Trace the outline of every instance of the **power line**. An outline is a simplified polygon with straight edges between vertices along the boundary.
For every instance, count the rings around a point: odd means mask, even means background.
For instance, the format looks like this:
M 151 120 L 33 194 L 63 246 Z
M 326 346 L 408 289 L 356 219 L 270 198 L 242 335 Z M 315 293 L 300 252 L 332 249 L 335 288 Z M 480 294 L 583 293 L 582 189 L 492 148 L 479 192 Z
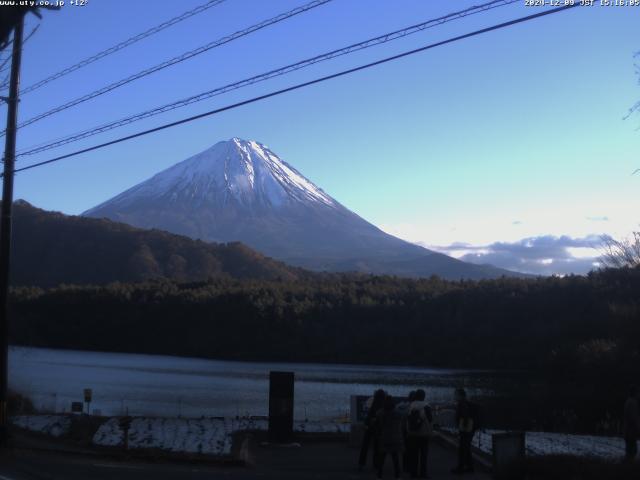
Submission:
M 373 62 L 322 77 L 236 103 L 166 124 L 84 149 L 16 169 L 15 172 L 20 172 L 56 162 L 68 158 L 99 149 L 176 126 L 187 123 L 256 102 L 336 78 L 367 69 L 444 45 L 514 25 L 573 8 L 580 5 L 578 3 L 540 12 L 513 20 L 488 27 L 408 51 Z
M 8 62 L 11 58 L 10 54 L 6 59 L 3 60 L 2 64 L 0 64 L 0 73 L 2 73 L 8 70 L 9 70 Z
M 521 0 L 494 0 L 484 4 L 475 6 L 382 35 L 310 58 L 258 75 L 164 105 L 68 136 L 64 137 L 25 149 L 17 157 L 36 154 L 71 143 L 163 113 L 211 98 L 225 93 L 299 70 L 321 62 L 405 37 L 412 34 L 455 20 L 496 8 L 518 2 Z
M 22 42 L 22 46 L 24 47 L 28 41 L 36 32 L 41 24 L 37 24 Z M 0 85 L 0 89 L 4 88 L 9 85 L 10 72 L 6 77 Z M 9 55 L 0 66 L 0 73 L 6 70 L 2 68 L 2 67 L 9 62 L 12 57 L 13 56 Z M 7 70 L 10 68 L 7 66 Z M 13 39 L 12 41 L 8 44 L 12 43 Z
M 12 53 L 8 47 L 12 45 L 14 40 L 13 38 L 0 48 L 0 52 L 7 52 L 7 56 L 0 65 L 0 73 L 9 70 L 11 66 L 9 62 L 12 58 Z M 27 40 L 35 31 L 39 27 L 39 23 L 27 37 Z
M 10 66 L 9 61 L 12 57 L 10 52 L 8 48 L 8 46 L 12 45 L 13 41 L 13 39 L 7 42 L 7 43 L 0 51 L 5 51 L 9 54 L 7 56 L 0 65 L 0 73 L 9 70 Z
M 121 50 L 135 43 L 174 25 L 218 5 L 227 0 L 211 0 L 186 12 L 132 37 L 116 45 L 102 51 L 43 79 L 30 86 L 23 89 L 20 93 L 23 95 L 39 88 L 50 82 L 54 81 L 105 57 Z
M 180 63 L 210 50 L 257 31 L 330 2 L 333 0 L 313 0 L 311 2 L 266 20 L 247 28 L 209 43 L 196 49 L 187 52 L 130 76 L 126 78 L 110 84 L 95 91 L 77 98 L 71 101 L 22 122 L 17 126 L 20 128 L 27 126 L 52 115 L 102 95 L 120 87 L 159 71 L 170 66 Z
M 27 36 L 24 40 L 23 43 L 23 47 L 27 42 L 37 31 L 40 26 L 40 23 L 38 23 Z

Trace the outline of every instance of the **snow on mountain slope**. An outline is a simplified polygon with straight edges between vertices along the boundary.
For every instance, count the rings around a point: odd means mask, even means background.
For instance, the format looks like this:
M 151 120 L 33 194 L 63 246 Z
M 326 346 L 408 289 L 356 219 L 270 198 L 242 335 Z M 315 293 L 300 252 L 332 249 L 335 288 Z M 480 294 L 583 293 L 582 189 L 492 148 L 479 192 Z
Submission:
M 244 206 L 259 205 L 269 205 L 275 207 L 296 202 L 318 202 L 331 207 L 336 205 L 335 201 L 291 166 L 282 160 L 264 145 L 254 141 L 245 141 L 237 138 L 217 143 L 212 147 L 186 160 L 175 165 L 119 195 L 113 199 L 86 212 L 89 216 L 107 204 L 124 208 L 142 198 L 161 198 L 167 196 L 173 201 L 186 200 L 200 202 L 221 200 L 223 205 L 233 199 Z

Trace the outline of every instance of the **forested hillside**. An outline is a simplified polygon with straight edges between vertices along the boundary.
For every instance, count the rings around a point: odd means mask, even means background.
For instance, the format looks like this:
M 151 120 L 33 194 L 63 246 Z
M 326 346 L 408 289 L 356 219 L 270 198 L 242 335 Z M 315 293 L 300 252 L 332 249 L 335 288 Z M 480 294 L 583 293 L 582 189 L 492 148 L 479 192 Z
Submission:
M 290 267 L 281 262 L 268 258 L 240 243 L 216 244 L 199 241 L 158 230 L 144 230 L 108 220 L 72 216 L 41 210 L 23 201 L 17 201 L 14 206 L 12 277 L 12 284 L 49 287 L 61 284 L 106 284 L 112 282 L 134 282 L 160 278 L 172 279 L 178 281 L 205 280 L 211 278 L 245 278 L 294 280 L 308 274 L 304 270 Z

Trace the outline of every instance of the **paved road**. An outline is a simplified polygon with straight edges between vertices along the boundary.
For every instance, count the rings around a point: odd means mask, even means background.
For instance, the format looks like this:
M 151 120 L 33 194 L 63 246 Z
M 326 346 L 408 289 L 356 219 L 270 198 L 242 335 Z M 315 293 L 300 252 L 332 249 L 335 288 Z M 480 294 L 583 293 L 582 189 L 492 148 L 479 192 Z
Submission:
M 134 479 L 175 480 L 227 479 L 234 480 L 257 479 L 273 480 L 280 479 L 375 479 L 373 471 L 358 472 L 355 467 L 357 453 L 356 449 L 350 448 L 344 442 L 328 441 L 308 441 L 297 447 L 262 447 L 255 441 L 251 448 L 253 465 L 245 467 L 218 466 L 201 463 L 180 463 L 113 460 L 105 457 L 21 450 L 7 451 L 0 456 L 0 480 L 103 480 L 110 479 L 125 480 Z M 430 453 L 430 475 L 434 480 L 456 478 L 449 471 L 455 460 L 455 452 L 434 444 Z M 478 473 L 461 477 L 467 479 L 488 479 L 489 475 Z M 385 478 L 393 478 L 389 464 L 385 473 Z

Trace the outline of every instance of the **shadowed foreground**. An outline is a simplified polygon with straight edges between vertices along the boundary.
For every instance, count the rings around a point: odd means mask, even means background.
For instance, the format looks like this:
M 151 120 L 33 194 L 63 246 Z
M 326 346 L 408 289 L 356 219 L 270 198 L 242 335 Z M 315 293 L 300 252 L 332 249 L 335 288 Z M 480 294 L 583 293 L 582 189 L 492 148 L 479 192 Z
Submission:
M 161 480 L 178 479 L 202 479 L 221 478 L 244 479 L 262 478 L 267 479 L 314 479 L 319 478 L 342 479 L 376 478 L 372 470 L 357 472 L 357 449 L 348 447 L 345 441 L 331 440 L 303 440 L 300 447 L 261 447 L 258 438 L 251 441 L 250 460 L 252 464 L 246 467 L 214 466 L 204 463 L 187 463 L 126 461 L 98 456 L 87 456 L 48 452 L 39 452 L 23 449 L 18 449 L 4 453 L 0 463 L 0 476 L 12 480 L 60 479 L 83 480 L 90 478 L 95 480 L 116 478 L 120 480 L 150 478 Z M 439 479 L 458 478 L 448 473 L 456 460 L 454 451 L 434 443 L 430 453 L 430 477 Z M 487 474 L 476 473 L 461 478 L 474 479 L 489 478 Z M 384 478 L 392 478 L 391 465 L 387 462 Z

